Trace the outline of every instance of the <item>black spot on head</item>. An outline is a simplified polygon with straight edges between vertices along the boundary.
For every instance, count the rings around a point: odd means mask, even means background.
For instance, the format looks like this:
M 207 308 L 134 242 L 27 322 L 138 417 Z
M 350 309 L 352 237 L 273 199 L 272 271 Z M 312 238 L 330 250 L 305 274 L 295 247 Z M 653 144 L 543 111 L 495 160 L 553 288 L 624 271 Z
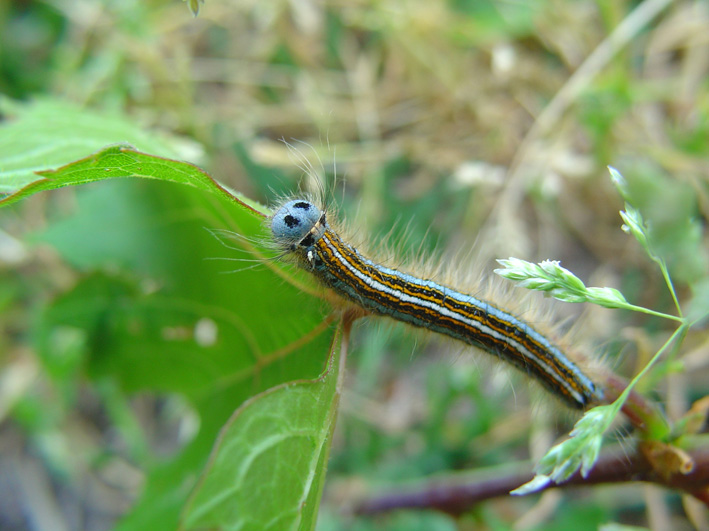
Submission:
M 295 217 L 291 215 L 286 215 L 284 218 L 284 222 L 287 226 L 288 228 L 292 228 L 297 226 L 301 224 L 300 220 L 299 220 Z
M 299 202 L 298 202 L 293 205 L 293 208 L 297 208 L 299 209 L 306 210 L 306 211 L 310 209 L 312 205 L 310 203 L 303 201 Z
M 314 239 L 312 234 L 308 234 L 300 243 L 302 245 L 308 247 L 312 246 L 314 243 Z

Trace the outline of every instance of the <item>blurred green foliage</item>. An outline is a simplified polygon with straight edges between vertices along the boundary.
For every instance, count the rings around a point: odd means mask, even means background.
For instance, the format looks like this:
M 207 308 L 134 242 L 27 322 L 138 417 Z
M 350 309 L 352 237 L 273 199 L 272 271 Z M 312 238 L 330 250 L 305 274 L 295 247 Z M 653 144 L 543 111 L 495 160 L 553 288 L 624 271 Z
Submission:
M 671 2 L 645 25 L 631 29 L 629 44 L 618 49 L 563 102 L 562 111 L 540 126 L 540 117 L 586 60 L 643 2 L 616 1 L 450 2 L 206 2 L 194 19 L 197 3 L 172 0 L 94 0 L 87 2 L 14 1 L 0 5 L 0 89 L 4 127 L 17 127 L 17 118 L 37 111 L 35 128 L 17 130 L 0 143 L 0 173 L 4 194 L 35 178 L 31 172 L 17 176 L 16 168 L 47 169 L 93 153 L 107 144 L 129 142 L 146 151 L 198 164 L 229 186 L 267 204 L 277 196 L 316 187 L 306 174 L 308 164 L 333 185 L 330 196 L 359 243 L 389 242 L 382 255 L 449 257 L 455 277 L 491 270 L 489 259 L 518 254 L 530 260 L 553 258 L 595 285 L 613 285 L 638 304 L 671 312 L 672 303 L 643 251 L 620 230 L 622 201 L 607 178 L 606 164 L 621 168 L 686 301 L 707 294 L 708 143 L 709 101 L 706 60 L 709 16 L 701 3 Z M 228 366 L 235 339 L 226 342 L 213 366 L 177 344 L 175 355 L 194 371 L 178 388 L 159 387 L 175 366 L 158 359 L 148 340 L 136 349 L 134 323 L 150 323 L 157 331 L 164 316 L 191 310 L 202 296 L 237 307 L 249 293 L 269 314 L 262 292 L 289 285 L 259 275 L 236 286 L 224 271 L 241 265 L 203 259 L 234 255 L 203 229 L 220 227 L 208 213 L 215 205 L 175 185 L 139 181 L 103 183 L 35 198 L 0 211 L 0 360 L 3 370 L 0 405 L 6 466 L 36 461 L 55 508 L 66 528 L 100 529 L 121 520 L 147 491 L 135 514 L 159 514 L 186 497 L 154 501 L 178 483 L 188 461 L 198 470 L 226 418 L 253 389 L 237 390 L 233 403 L 185 402 L 184 396 Z M 430 475 L 524 460 L 536 452 L 529 440 L 552 440 L 568 429 L 571 419 L 540 406 L 519 377 L 499 373 L 466 350 L 426 342 L 403 327 L 366 321 L 356 329 L 319 526 L 323 529 L 508 529 L 533 507 L 534 499 L 493 501 L 460 517 L 408 511 L 373 517 L 347 517 L 345 509 L 370 486 L 396 486 Z M 578 336 L 630 377 L 669 333 L 663 323 L 592 308 Z M 600 490 L 564 493 L 537 529 L 593 528 L 607 520 L 646 525 L 640 489 L 632 485 L 612 500 Z M 707 392 L 706 332 L 690 332 L 684 349 L 650 379 L 674 416 Z M 1 522 L 28 529 L 24 515 L 0 501 Z M 324 359 L 295 364 L 299 379 L 318 376 Z M 162 300 L 163 314 L 150 304 L 168 293 L 191 300 L 185 307 Z M 666 513 L 683 519 L 678 495 L 663 497 Z M 267 340 L 288 340 L 256 323 L 247 326 Z M 292 366 L 257 383 L 259 391 L 281 381 Z M 302 300 L 294 289 L 283 305 L 300 314 Z M 57 130 L 50 150 L 26 151 Z M 0 490 L 8 501 L 16 487 L 5 473 Z M 164 469 L 143 491 L 147 471 Z M 45 106 L 29 107 L 15 101 L 45 100 Z M 310 313 L 313 322 L 327 313 L 320 305 Z M 687 371 L 668 378 L 679 360 Z M 96 116 L 105 128 L 86 128 Z M 126 528 L 147 522 L 127 517 Z M 26 494 L 26 510 L 32 513 L 34 498 Z M 163 393 L 136 392 L 147 386 Z

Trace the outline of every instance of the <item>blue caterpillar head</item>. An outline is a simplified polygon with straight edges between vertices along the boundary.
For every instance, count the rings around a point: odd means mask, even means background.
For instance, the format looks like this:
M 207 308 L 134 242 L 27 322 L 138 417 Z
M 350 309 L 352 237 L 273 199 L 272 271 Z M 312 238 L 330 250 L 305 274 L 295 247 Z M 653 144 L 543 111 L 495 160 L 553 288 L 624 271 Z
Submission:
M 299 243 L 310 234 L 313 228 L 320 222 L 323 215 L 322 211 L 311 202 L 303 200 L 291 200 L 283 205 L 276 211 L 271 220 L 271 230 L 275 241 L 280 244 L 290 246 Z

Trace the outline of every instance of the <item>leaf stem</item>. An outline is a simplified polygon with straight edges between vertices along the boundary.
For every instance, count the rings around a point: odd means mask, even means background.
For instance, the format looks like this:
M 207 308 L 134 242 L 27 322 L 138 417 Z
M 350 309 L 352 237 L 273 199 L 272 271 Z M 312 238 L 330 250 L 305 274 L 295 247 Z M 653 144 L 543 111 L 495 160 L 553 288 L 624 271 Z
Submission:
M 658 350 L 652 358 L 630 382 L 617 399 L 613 402 L 612 406 L 618 411 L 620 411 L 632 390 L 642 378 L 671 345 L 674 344 L 676 339 L 684 335 L 688 329 L 689 325 L 683 321 L 683 322 L 664 343 L 662 347 Z
M 681 311 L 677 305 L 677 308 L 680 313 L 680 316 L 676 316 L 653 310 L 643 307 L 628 303 L 621 305 L 620 304 L 616 307 L 620 308 L 638 312 L 667 319 L 676 321 L 684 324 L 684 320 L 681 315 Z M 673 289 L 672 292 L 673 298 L 677 304 L 677 301 Z

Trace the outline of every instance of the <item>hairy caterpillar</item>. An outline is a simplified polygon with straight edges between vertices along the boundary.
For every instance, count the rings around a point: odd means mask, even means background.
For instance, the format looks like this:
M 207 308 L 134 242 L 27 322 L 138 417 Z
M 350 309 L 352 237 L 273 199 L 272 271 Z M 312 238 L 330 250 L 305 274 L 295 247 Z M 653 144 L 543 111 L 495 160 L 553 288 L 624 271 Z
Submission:
M 535 329 L 531 324 L 488 301 L 477 298 L 436 282 L 381 265 L 365 257 L 352 246 L 344 241 L 328 223 L 326 213 L 308 199 L 294 199 L 283 204 L 270 219 L 272 237 L 276 245 L 284 254 L 292 256 L 300 267 L 312 273 L 324 285 L 345 299 L 372 313 L 387 316 L 417 327 L 425 328 L 477 347 L 500 358 L 533 377 L 552 393 L 574 408 L 585 409 L 588 405 L 602 400 L 603 394 L 590 377 L 583 372 L 553 341 Z

